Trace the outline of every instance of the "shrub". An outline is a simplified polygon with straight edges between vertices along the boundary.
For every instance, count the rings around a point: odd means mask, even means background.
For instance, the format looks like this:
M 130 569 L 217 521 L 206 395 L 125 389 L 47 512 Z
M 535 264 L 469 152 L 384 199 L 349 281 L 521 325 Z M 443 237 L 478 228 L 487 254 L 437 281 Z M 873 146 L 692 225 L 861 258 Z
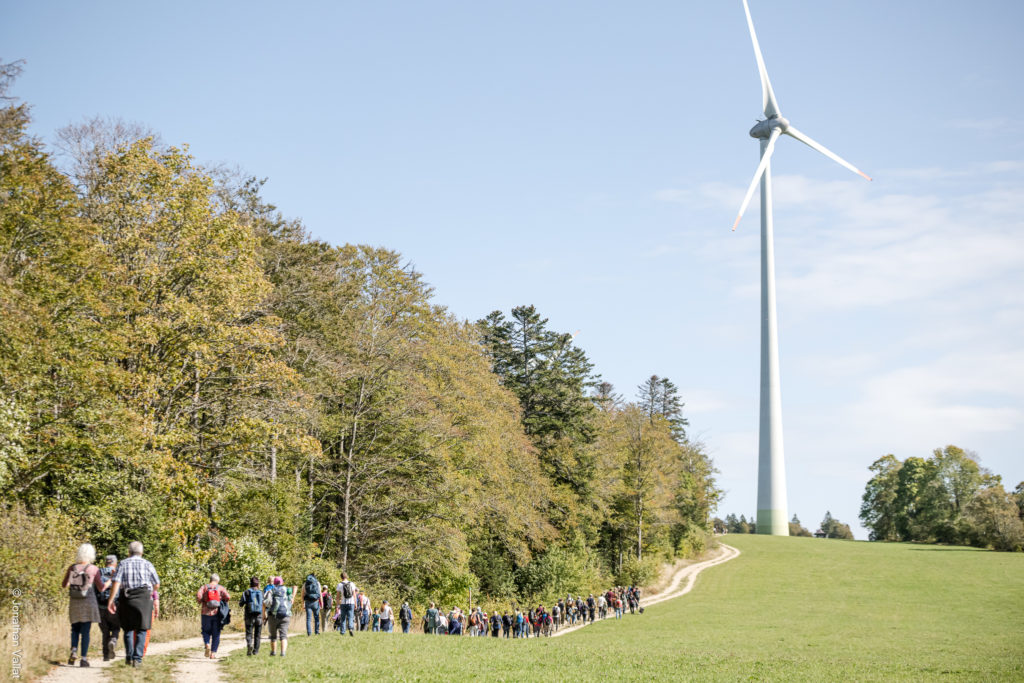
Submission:
M 89 540 L 75 535 L 74 530 L 80 527 L 71 519 L 53 510 L 37 516 L 28 512 L 22 504 L 0 505 L 0 514 L 5 520 L 0 526 L 0 604 L 6 609 L 20 590 L 19 600 L 23 614 L 41 613 L 66 609 L 68 592 L 60 587 L 64 571 L 74 560 L 78 545 Z
M 634 557 L 629 557 L 624 561 L 620 570 L 616 577 L 616 584 L 623 586 L 644 586 L 649 584 L 657 577 L 660 566 L 659 558 L 649 555 L 641 561 Z

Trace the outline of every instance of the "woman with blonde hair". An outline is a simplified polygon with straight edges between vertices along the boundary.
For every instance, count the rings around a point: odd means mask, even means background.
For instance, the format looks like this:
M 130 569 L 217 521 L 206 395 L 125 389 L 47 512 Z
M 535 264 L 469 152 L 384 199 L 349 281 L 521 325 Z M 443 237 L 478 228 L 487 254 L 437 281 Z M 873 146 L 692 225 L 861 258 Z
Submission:
M 71 646 L 68 664 L 73 666 L 78 656 L 79 646 L 81 654 L 80 667 L 90 667 L 87 657 L 90 640 L 91 625 L 100 621 L 99 609 L 96 596 L 98 592 L 104 591 L 110 584 L 102 578 L 99 568 L 94 563 L 96 555 L 95 549 L 91 544 L 85 543 L 78 548 L 75 561 L 66 570 L 61 587 L 69 590 L 69 618 L 71 625 Z

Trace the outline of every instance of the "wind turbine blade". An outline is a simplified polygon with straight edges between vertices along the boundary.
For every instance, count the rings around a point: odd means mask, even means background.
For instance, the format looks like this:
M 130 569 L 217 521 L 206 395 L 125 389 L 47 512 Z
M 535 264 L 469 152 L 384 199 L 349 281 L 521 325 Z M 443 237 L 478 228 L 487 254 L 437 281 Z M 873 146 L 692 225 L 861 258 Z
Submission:
M 768 143 L 765 149 L 750 185 L 745 196 L 732 229 L 734 232 L 739 223 L 752 198 L 753 194 L 767 167 L 771 156 L 774 152 L 775 144 L 781 133 L 781 129 L 777 127 L 772 129 Z
M 743 0 L 744 7 L 749 30 L 751 37 L 761 80 L 763 99 L 763 111 L 766 118 L 770 118 L 781 115 L 777 103 L 768 75 L 766 67 L 756 34 L 752 18 L 747 0 Z
M 858 174 L 870 182 L 872 178 L 854 166 L 790 125 L 784 133 L 803 143 L 850 170 Z

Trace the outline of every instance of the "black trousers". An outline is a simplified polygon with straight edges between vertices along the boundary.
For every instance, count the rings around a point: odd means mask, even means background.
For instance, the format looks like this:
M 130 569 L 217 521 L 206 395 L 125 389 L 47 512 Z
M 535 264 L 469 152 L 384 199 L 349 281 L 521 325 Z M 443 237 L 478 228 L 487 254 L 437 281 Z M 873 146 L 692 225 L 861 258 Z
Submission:
M 259 612 L 255 614 L 245 614 L 244 620 L 245 622 L 245 628 L 247 651 L 254 655 L 258 653 L 260 645 L 262 626 L 262 616 Z
M 117 614 L 110 614 L 107 610 L 106 602 L 100 604 L 100 619 L 99 626 L 101 631 L 103 656 L 105 661 L 114 657 L 117 643 L 120 633 L 120 622 Z

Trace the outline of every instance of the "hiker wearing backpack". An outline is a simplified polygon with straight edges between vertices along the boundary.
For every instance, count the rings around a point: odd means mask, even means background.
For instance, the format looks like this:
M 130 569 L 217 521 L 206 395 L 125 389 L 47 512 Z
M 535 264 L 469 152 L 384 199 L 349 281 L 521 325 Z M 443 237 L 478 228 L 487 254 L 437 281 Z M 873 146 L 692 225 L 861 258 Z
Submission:
M 81 649 L 80 667 L 90 667 L 87 657 L 90 640 L 91 624 L 100 621 L 100 612 L 96 595 L 108 588 L 110 584 L 102 578 L 99 567 L 95 566 L 95 548 L 90 544 L 81 544 L 77 552 L 75 563 L 69 566 L 65 572 L 61 586 L 69 591 L 69 618 L 71 626 L 71 646 L 68 664 L 73 666 L 78 656 L 79 642 Z
M 215 659 L 219 644 L 222 625 L 221 605 L 228 602 L 230 598 L 227 590 L 219 585 L 219 576 L 215 573 L 210 575 L 210 581 L 197 591 L 196 598 L 201 610 L 201 628 L 206 658 Z
M 499 637 L 501 628 L 502 621 L 501 617 L 495 609 L 490 619 L 490 623 L 491 633 L 492 637 L 497 638 Z
M 270 656 L 276 656 L 275 649 L 276 642 L 280 639 L 280 656 L 284 657 L 286 653 L 289 624 L 292 613 L 292 605 L 296 592 L 294 587 L 284 587 L 282 576 L 275 576 L 270 590 L 263 595 L 264 622 L 268 624 L 270 641 Z
M 347 628 L 350 635 L 354 637 L 354 617 L 356 605 L 356 595 L 358 591 L 355 585 L 349 580 L 346 572 L 342 572 L 342 580 L 337 586 L 337 593 L 336 597 L 340 612 L 340 631 L 341 635 L 345 634 Z
M 303 585 L 303 600 L 305 609 L 307 636 L 313 635 L 315 628 L 315 634 L 320 635 L 320 612 L 323 606 L 321 596 L 321 586 L 314 574 L 308 574 Z
M 250 587 L 242 595 L 240 599 L 240 605 L 243 609 L 247 650 L 247 656 L 253 656 L 258 654 L 260 643 L 263 619 L 263 592 L 260 588 L 258 577 L 250 577 Z
M 413 614 L 408 602 L 404 602 L 401 608 L 400 607 L 399 617 L 402 627 L 402 632 L 406 634 L 410 632 L 410 628 L 413 620 Z
M 115 614 L 110 614 L 105 608 L 110 596 L 110 587 L 117 565 L 117 556 L 112 554 L 105 557 L 105 567 L 100 570 L 100 575 L 106 587 L 103 591 L 96 591 L 96 597 L 100 620 L 99 623 L 102 639 L 103 661 L 111 661 L 114 657 L 120 629 L 119 617 Z
M 333 614 L 333 598 L 327 586 L 322 586 L 321 597 L 321 632 L 326 632 L 326 626 L 328 622 Z

